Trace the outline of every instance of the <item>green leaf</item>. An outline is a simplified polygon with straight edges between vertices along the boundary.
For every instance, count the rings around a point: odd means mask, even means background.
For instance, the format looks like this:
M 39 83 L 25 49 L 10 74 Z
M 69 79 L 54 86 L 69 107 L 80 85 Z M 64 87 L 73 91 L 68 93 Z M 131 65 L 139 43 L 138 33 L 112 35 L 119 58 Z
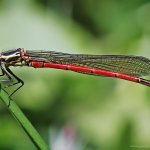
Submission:
M 31 140 L 36 147 L 41 150 L 47 150 L 49 149 L 47 145 L 43 140 L 39 134 L 26 117 L 21 110 L 14 101 L 13 101 L 9 99 L 9 95 L 0 87 L 0 99 L 5 103 L 7 107 L 10 112 L 14 117 L 20 124 Z M 8 107 L 9 102 L 10 101 L 10 105 Z

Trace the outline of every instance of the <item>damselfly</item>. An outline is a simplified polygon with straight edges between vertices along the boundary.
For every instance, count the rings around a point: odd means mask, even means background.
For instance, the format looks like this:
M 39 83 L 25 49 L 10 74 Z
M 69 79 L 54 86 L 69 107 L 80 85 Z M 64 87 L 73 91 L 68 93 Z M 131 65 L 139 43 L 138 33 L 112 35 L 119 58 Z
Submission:
M 150 81 L 142 78 L 140 77 L 148 75 L 150 74 L 150 59 L 141 56 L 137 56 L 115 55 L 98 55 L 76 54 L 71 54 L 52 51 L 36 50 L 26 50 L 22 48 L 18 48 L 18 49 L 6 51 L 7 52 L 1 52 L 0 55 L 0 66 L 2 73 L 1 77 L 2 76 L 6 75 L 8 78 L 8 80 L 0 80 L 4 82 L 7 81 L 13 81 L 14 78 L 18 82 L 13 82 L 7 85 L 9 86 L 6 87 L 14 86 L 12 85 L 20 84 L 19 87 L 14 90 L 9 96 L 10 97 L 19 89 L 24 85 L 24 82 L 10 70 L 9 66 L 25 66 L 37 68 L 53 68 L 73 71 L 86 74 L 104 76 L 118 78 L 138 83 L 148 86 L 150 86 Z

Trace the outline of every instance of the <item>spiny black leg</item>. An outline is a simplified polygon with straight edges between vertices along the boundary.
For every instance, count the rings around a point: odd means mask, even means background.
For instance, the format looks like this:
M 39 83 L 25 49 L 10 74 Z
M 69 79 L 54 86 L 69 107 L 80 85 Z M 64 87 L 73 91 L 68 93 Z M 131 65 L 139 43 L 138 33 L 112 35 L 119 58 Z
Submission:
M 0 76 L 2 76 L 6 75 L 7 76 L 9 80 L 0 80 L 0 82 L 11 82 L 12 80 L 11 76 L 8 74 L 2 66 L 4 64 L 0 63 L 0 67 L 2 74 L 0 74 Z M 7 93 L 6 89 L 5 92 Z M 0 86 L 1 88 L 1 83 Z M 5 68 L 5 65 L 4 66 Z M 4 90 L 4 89 L 3 88 L 3 90 Z
M 22 84 L 9 95 L 9 100 L 10 98 L 8 106 L 10 106 L 10 104 L 11 96 L 21 88 L 24 84 L 24 82 L 18 77 L 7 67 L 5 67 L 5 68 L 9 74 L 13 76 L 17 81 L 17 82 L 7 86 L 8 87 L 21 83 Z
M 13 83 L 7 86 L 8 87 L 21 83 L 21 85 L 14 91 L 8 96 L 10 97 L 11 96 L 19 89 L 24 85 L 24 82 L 17 76 L 7 67 L 6 68 L 7 72 L 8 70 L 8 74 L 9 72 L 11 76 L 12 75 L 17 81 L 16 83 Z
M 9 80 L 0 80 L 2 82 L 12 82 L 13 80 L 11 76 L 10 76 L 8 72 L 7 74 L 7 71 L 1 66 L 2 73 L 1 77 L 2 76 L 6 75 L 7 76 Z M 4 65 L 4 67 L 5 67 L 5 66 Z
M 7 76 L 9 80 L 0 80 L 0 82 L 12 82 L 12 78 L 11 77 L 5 70 L 2 66 L 1 64 L 0 67 L 0 68 L 2 72 L 2 74 L 0 74 L 0 76 L 2 76 L 6 75 Z
M 0 76 L 4 76 L 5 74 L 5 72 L 1 64 L 0 67 L 2 74 L 0 74 Z

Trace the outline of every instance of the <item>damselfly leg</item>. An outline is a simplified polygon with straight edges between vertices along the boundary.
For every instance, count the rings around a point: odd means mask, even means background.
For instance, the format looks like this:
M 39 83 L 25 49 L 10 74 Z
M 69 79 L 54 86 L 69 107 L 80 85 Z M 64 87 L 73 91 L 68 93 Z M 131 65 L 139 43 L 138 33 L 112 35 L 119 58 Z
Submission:
M 8 80 L 0 80 L 0 82 L 5 82 L 10 83 L 6 86 L 3 87 L 6 88 L 10 87 L 14 85 L 20 84 L 21 83 L 21 85 L 18 85 L 20 86 L 16 88 L 13 92 L 9 94 L 9 100 L 10 98 L 8 106 L 10 106 L 10 103 L 11 97 L 14 93 L 18 91 L 18 89 L 20 89 L 24 84 L 24 82 L 11 71 L 8 67 L 3 64 L 4 65 L 1 64 L 0 68 L 2 72 L 2 74 L 0 76 L 4 76 L 5 74 L 8 78 Z M 13 82 L 15 78 L 16 82 Z
M 18 82 L 15 82 L 6 86 L 5 88 L 7 88 L 14 85 L 19 84 L 21 85 L 15 89 L 10 95 L 9 93 L 9 98 L 11 98 L 11 96 L 21 88 L 24 84 L 24 82 L 9 69 L 11 68 L 5 67 L 6 71 Z
M 9 78 L 4 80 L 5 79 L 2 79 L 0 81 L 1 82 L 8 82 L 6 83 L 11 82 L 13 81 L 9 74 L 7 73 L 1 63 L 0 67 L 2 74 L 0 74 L 0 76 L 5 76 L 5 75 Z

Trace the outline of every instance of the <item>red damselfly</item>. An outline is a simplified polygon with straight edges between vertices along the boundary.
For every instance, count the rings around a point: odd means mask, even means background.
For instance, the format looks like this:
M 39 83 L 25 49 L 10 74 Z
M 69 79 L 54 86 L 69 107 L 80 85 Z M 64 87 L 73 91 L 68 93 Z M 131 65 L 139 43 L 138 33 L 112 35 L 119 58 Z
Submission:
M 73 71 L 86 74 L 104 76 L 118 78 L 138 83 L 148 86 L 150 86 L 150 81 L 142 78 L 140 77 L 148 75 L 150 74 L 150 59 L 141 56 L 137 56 L 115 55 L 98 55 L 76 54 L 71 54 L 52 51 L 36 50 L 26 50 L 22 48 L 18 48 L 18 49 L 6 51 L 7 52 L 1 52 L 0 55 L 0 66 L 2 73 L 1 77 L 2 76 L 6 75 L 8 78 L 8 80 L 0 80 L 3 82 L 8 81 L 12 82 L 14 78 L 18 82 L 13 82 L 7 85 L 9 86 L 6 87 L 14 86 L 12 85 L 20 84 L 20 86 L 12 92 L 9 96 L 10 97 L 20 88 L 24 85 L 24 82 L 10 70 L 9 66 L 25 66 L 37 68 L 53 68 Z

